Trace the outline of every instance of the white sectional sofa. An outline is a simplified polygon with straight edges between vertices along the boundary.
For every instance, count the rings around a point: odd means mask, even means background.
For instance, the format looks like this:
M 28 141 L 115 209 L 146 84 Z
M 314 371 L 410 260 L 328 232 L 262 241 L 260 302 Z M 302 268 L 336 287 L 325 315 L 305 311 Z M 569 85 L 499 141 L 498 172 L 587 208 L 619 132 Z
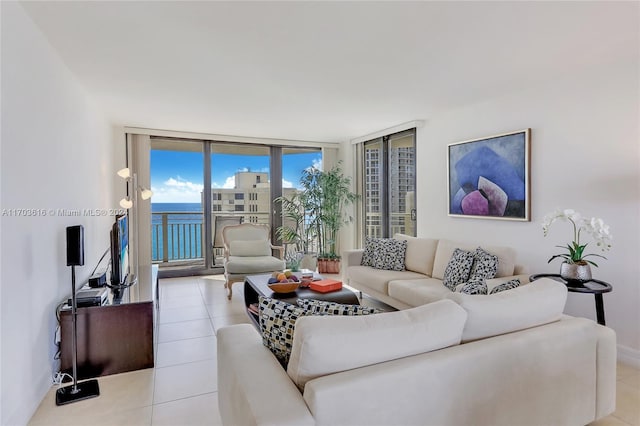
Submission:
M 224 425 L 478 425 L 584 425 L 608 415 L 615 410 L 616 352 L 615 332 L 588 319 L 568 317 L 562 314 L 567 294 L 566 286 L 548 279 L 541 279 L 525 286 L 491 295 L 471 295 L 452 293 L 444 300 L 401 311 L 362 316 L 303 316 L 296 321 L 291 358 L 286 371 L 263 344 L 260 334 L 249 324 L 236 325 L 220 329 L 217 335 L 219 408 Z
M 489 289 L 509 280 L 517 278 L 523 284 L 528 283 L 529 279 L 524 266 L 517 264 L 515 250 L 508 247 L 456 242 L 450 240 L 413 237 L 396 233 L 395 239 L 407 240 L 405 263 L 406 271 L 398 271 L 378 269 L 369 266 L 360 266 L 364 249 L 347 250 L 343 254 L 343 279 L 346 284 L 398 309 L 406 309 L 442 299 L 452 292 L 442 282 L 446 267 L 455 249 L 459 248 L 463 250 L 472 251 L 480 246 L 488 252 L 498 257 L 498 270 L 495 278 L 486 281 Z

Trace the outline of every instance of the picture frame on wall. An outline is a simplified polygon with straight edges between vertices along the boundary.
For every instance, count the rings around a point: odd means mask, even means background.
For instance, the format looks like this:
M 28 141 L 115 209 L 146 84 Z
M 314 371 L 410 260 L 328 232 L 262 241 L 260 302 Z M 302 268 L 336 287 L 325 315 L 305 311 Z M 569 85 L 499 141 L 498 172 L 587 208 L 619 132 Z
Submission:
M 448 215 L 454 217 L 525 221 L 530 221 L 530 140 L 531 128 L 477 139 L 448 144 L 447 160 L 448 188 Z

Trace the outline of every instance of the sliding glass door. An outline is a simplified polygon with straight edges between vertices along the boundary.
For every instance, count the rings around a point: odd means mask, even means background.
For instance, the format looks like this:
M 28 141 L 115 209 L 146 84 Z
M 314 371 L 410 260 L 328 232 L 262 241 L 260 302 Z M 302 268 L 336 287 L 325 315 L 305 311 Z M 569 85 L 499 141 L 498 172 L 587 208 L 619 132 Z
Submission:
M 415 129 L 406 131 L 378 138 L 364 143 L 362 150 L 362 157 L 359 162 L 362 179 L 363 211 L 363 236 L 376 237 L 391 237 L 396 233 L 401 233 L 416 236 L 416 208 L 415 199 L 416 195 L 415 162 Z
M 179 268 L 203 268 L 205 255 L 203 243 L 204 239 L 203 202 L 202 192 L 204 187 L 203 169 L 204 163 L 203 143 L 199 142 L 151 139 L 151 184 L 153 193 L 151 207 L 151 227 L 152 261 L 166 267 Z
M 308 167 L 321 167 L 322 155 L 320 148 L 285 147 L 253 144 L 151 137 L 151 148 L 152 216 L 152 260 L 165 271 L 172 270 L 174 275 L 201 272 L 221 273 L 222 269 L 222 230 L 224 226 L 242 223 L 266 224 L 271 226 L 273 243 L 279 243 L 274 231 L 283 223 L 280 205 L 271 201 L 282 195 L 289 195 L 296 191 L 302 171 Z
M 222 265 L 223 250 L 222 230 L 225 226 L 243 223 L 265 224 L 270 225 L 271 221 L 271 190 L 270 173 L 271 151 L 270 147 L 261 145 L 244 145 L 215 142 L 211 142 L 210 147 L 211 195 L 210 213 L 213 238 L 212 245 L 213 249 L 212 266 Z

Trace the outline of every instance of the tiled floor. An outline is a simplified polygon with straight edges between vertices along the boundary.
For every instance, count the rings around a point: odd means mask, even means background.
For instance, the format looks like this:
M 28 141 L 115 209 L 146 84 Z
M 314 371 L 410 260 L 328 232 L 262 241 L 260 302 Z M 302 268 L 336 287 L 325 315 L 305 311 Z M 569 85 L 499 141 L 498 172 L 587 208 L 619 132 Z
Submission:
M 36 425 L 221 425 L 217 400 L 216 330 L 225 325 L 250 322 L 244 311 L 242 285 L 235 284 L 232 302 L 227 301 L 221 276 L 166 279 L 160 280 L 160 306 L 158 344 L 155 368 L 99 378 L 101 396 L 96 398 L 59 407 L 55 406 L 55 386 L 45 397 L 29 424 Z M 618 363 L 617 409 L 614 414 L 593 424 L 598 426 L 611 425 L 631 425 L 640 426 L 640 370 Z

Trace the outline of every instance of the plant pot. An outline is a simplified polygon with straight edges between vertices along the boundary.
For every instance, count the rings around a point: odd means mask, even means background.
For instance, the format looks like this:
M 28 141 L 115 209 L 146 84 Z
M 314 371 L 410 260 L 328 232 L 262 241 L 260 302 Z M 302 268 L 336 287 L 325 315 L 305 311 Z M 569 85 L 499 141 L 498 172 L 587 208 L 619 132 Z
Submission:
M 569 263 L 563 262 L 561 266 L 560 274 L 563 279 L 570 281 L 578 281 L 582 282 L 591 280 L 592 278 L 590 266 L 587 262 L 579 263 Z
M 340 274 L 340 259 L 318 259 L 318 273 L 336 274 Z

